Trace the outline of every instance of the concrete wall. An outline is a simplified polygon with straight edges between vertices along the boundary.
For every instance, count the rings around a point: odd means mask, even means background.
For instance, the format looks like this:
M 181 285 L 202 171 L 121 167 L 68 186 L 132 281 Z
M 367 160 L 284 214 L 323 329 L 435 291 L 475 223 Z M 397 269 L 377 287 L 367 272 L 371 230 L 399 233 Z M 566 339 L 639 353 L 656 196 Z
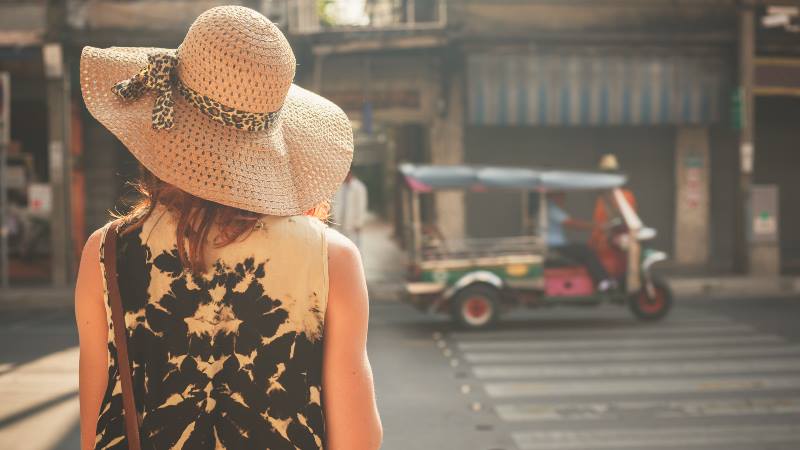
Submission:
M 710 209 L 710 255 L 709 268 L 714 272 L 727 272 L 733 270 L 735 233 L 734 222 L 739 219 L 736 217 L 739 183 L 738 137 L 736 132 L 727 125 L 720 125 L 710 128 L 711 152 L 710 151 L 711 167 L 710 182 L 711 190 Z
M 736 0 L 640 0 L 636 1 L 600 0 L 591 2 L 591 7 L 587 2 L 553 1 L 486 0 L 482 1 L 453 2 L 448 20 L 458 26 L 463 34 L 470 36 L 485 36 L 489 37 L 527 35 L 534 33 L 568 32 L 589 33 L 610 33 L 607 38 L 624 33 L 640 32 L 651 34 L 658 32 L 673 34 L 677 31 L 707 35 L 718 33 L 729 35 L 736 29 Z
M 710 171 L 711 167 L 709 135 L 707 127 L 699 126 L 679 127 L 677 131 L 675 153 L 676 190 L 675 197 L 675 263 L 685 267 L 706 267 L 709 259 L 710 205 Z

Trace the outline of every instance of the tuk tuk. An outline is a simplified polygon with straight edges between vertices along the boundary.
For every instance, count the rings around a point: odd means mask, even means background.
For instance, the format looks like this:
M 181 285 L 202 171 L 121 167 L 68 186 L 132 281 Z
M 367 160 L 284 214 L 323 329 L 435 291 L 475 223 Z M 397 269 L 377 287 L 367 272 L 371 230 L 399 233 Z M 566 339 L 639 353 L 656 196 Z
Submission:
M 505 167 L 449 166 L 402 164 L 399 169 L 404 182 L 402 198 L 409 265 L 404 299 L 419 308 L 434 313 L 449 313 L 455 322 L 466 328 L 484 328 L 496 323 L 500 314 L 519 306 L 536 307 L 563 305 L 596 305 L 610 303 L 627 306 L 637 319 L 652 321 L 665 317 L 672 305 L 672 293 L 668 284 L 653 274 L 653 265 L 668 258 L 664 252 L 643 247 L 642 243 L 655 237 L 656 231 L 645 226 L 621 190 L 627 176 L 620 174 Z M 585 267 L 548 248 L 546 241 L 548 222 L 547 193 L 595 190 L 609 202 L 612 217 L 603 230 L 614 256 L 600 261 L 616 282 L 612 290 L 598 291 Z M 522 209 L 522 233 L 518 236 L 494 238 L 454 238 L 442 235 L 435 225 L 422 223 L 421 196 L 444 190 L 482 192 L 501 190 L 520 193 Z M 538 209 L 531 215 L 529 199 L 538 198 Z

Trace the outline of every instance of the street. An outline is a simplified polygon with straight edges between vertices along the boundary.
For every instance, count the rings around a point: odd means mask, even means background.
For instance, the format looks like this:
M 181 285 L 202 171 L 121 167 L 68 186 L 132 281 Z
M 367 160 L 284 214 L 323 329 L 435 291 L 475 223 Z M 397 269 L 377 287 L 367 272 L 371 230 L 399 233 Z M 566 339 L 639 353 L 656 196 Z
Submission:
M 443 449 L 507 450 L 594 449 L 797 449 L 800 442 L 800 328 L 796 327 L 800 311 L 798 298 L 777 300 L 753 298 L 740 300 L 696 300 L 679 302 L 669 319 L 659 324 L 638 324 L 622 309 L 613 307 L 512 312 L 498 329 L 482 332 L 466 332 L 454 329 L 444 317 L 427 316 L 393 301 L 373 300 L 369 347 L 385 434 L 385 450 Z M 77 352 L 70 308 L 35 311 L 4 311 L 0 331 L 5 344 L 0 352 L 0 448 L 11 450 L 78 449 Z

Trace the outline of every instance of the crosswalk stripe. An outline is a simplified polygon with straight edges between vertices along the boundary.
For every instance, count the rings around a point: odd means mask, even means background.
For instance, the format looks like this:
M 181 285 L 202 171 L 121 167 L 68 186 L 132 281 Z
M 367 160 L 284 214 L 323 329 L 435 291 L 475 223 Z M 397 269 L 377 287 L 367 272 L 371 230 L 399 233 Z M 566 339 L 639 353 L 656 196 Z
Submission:
M 677 361 L 665 363 L 629 363 L 565 365 L 504 365 L 476 366 L 472 368 L 474 375 L 480 379 L 497 378 L 509 379 L 518 378 L 532 379 L 536 378 L 567 377 L 571 378 L 582 377 L 641 376 L 685 375 L 735 374 L 792 371 L 800 371 L 800 359 L 773 358 L 769 359 L 760 358 L 744 360 L 723 360 Z
M 800 355 L 800 345 L 756 345 L 754 346 L 718 347 L 684 348 L 672 348 L 640 350 L 569 351 L 563 352 L 528 353 L 514 352 L 468 352 L 463 354 L 463 358 L 468 362 L 475 364 L 504 363 L 532 363 L 587 362 L 638 361 L 650 361 L 684 359 L 697 359 L 718 357 L 791 356 Z
M 630 418 L 667 419 L 709 417 L 757 416 L 800 413 L 800 397 L 785 397 L 765 398 L 724 399 L 697 400 L 689 399 L 654 401 L 624 401 L 581 403 L 575 404 L 567 403 L 549 404 L 545 403 L 505 404 L 497 405 L 495 409 L 502 420 L 510 422 L 528 422 L 562 420 L 621 420 Z
M 560 340 L 515 340 L 458 342 L 458 347 L 463 351 L 498 350 L 558 350 L 581 349 L 613 348 L 617 349 L 632 348 L 694 347 L 704 345 L 734 345 L 758 343 L 780 343 L 785 341 L 780 337 L 775 335 L 758 334 L 752 335 L 713 336 L 697 337 L 675 336 L 653 337 L 632 337 L 608 339 Z
M 784 389 L 800 389 L 800 376 L 786 376 L 721 377 L 715 378 L 676 377 L 647 379 L 617 380 L 587 380 L 538 382 L 522 381 L 509 381 L 485 383 L 484 388 L 489 396 L 495 398 L 524 397 L 577 396 L 637 394 L 711 393 L 749 391 L 764 391 Z
M 725 445 L 731 445 L 737 448 L 752 448 L 756 445 L 788 443 L 800 443 L 800 425 L 743 425 L 668 427 L 660 427 L 644 429 L 609 429 L 585 431 L 533 431 L 512 433 L 513 440 L 523 450 L 583 450 L 606 449 L 647 448 L 698 448 Z
M 575 330 L 553 329 L 539 329 L 477 332 L 464 332 L 450 333 L 449 337 L 460 341 L 467 342 L 485 340 L 492 340 L 528 338 L 533 339 L 544 338 L 549 339 L 562 338 L 612 337 L 617 335 L 630 336 L 642 335 L 653 336 L 682 335 L 702 335 L 746 333 L 757 332 L 752 326 L 744 324 L 694 325 L 683 327 L 670 327 L 658 326 L 654 327 L 638 326 L 603 329 L 579 329 Z

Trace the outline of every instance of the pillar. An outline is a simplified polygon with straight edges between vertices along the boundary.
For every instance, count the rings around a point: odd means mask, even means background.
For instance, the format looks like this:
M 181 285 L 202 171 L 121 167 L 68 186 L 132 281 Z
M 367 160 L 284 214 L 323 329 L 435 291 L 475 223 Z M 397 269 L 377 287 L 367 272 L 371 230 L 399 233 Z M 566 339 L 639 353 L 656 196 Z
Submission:
M 43 46 L 43 56 L 46 79 L 48 150 L 50 187 L 52 197 L 50 221 L 51 280 L 53 287 L 64 287 L 72 282 L 74 268 L 72 259 L 71 238 L 70 192 L 71 156 L 69 151 L 70 101 L 69 80 L 63 59 L 62 46 L 58 43 L 48 43 Z
M 682 127 L 677 130 L 675 157 L 676 191 L 675 260 L 679 265 L 699 267 L 707 265 L 709 256 L 710 188 L 710 152 L 708 131 L 706 127 Z
M 754 158 L 754 121 L 755 117 L 754 108 L 754 95 L 753 90 L 754 82 L 755 36 L 755 14 L 754 7 L 749 4 L 742 4 L 739 16 L 739 72 L 741 111 L 741 126 L 739 147 L 740 165 L 738 198 L 736 199 L 737 211 L 735 246 L 735 267 L 738 272 L 749 272 L 748 221 L 748 205 Z
M 431 164 L 450 165 L 462 164 L 464 160 L 464 108 L 463 75 L 459 73 L 451 73 L 447 82 L 441 84 L 439 100 L 430 129 Z M 441 231 L 447 238 L 463 238 L 465 234 L 465 196 L 463 191 L 444 191 L 435 193 L 435 208 L 436 220 Z

